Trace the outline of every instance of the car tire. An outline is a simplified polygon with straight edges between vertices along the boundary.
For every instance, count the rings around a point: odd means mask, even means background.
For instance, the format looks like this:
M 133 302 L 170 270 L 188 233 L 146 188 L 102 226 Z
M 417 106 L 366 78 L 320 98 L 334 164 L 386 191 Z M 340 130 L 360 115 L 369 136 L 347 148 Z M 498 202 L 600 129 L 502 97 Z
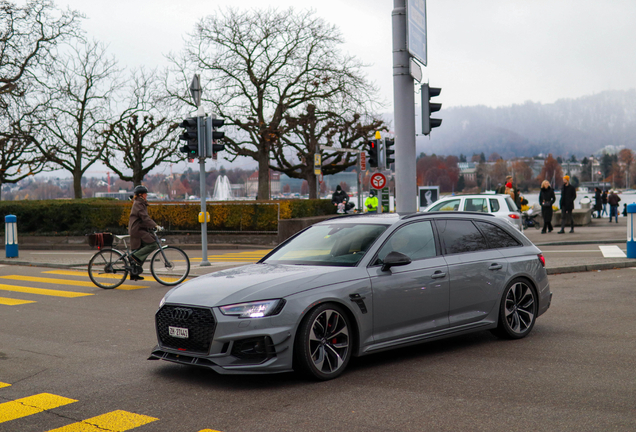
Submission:
M 515 279 L 509 283 L 504 291 L 499 309 L 498 326 L 492 331 L 496 336 L 506 339 L 520 339 L 528 335 L 532 329 L 536 321 L 538 306 L 538 298 L 535 289 L 526 279 Z
M 335 304 L 327 303 L 317 307 L 307 314 L 300 324 L 296 337 L 294 351 L 294 363 L 296 367 L 310 377 L 322 381 L 336 378 L 344 371 L 349 362 L 352 355 L 353 328 L 348 317 L 343 308 Z

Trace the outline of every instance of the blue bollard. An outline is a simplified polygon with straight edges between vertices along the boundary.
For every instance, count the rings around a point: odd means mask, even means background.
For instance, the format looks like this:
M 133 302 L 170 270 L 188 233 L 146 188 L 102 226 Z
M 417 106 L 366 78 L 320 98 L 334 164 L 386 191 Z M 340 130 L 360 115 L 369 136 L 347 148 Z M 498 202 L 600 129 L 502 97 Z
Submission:
M 636 213 L 636 204 L 628 204 L 627 207 L 627 253 L 626 251 L 627 258 L 636 258 L 636 241 L 634 235 L 635 227 L 634 220 Z
M 18 247 L 17 224 L 17 217 L 14 215 L 6 215 L 5 218 L 5 248 L 6 258 L 13 258 L 18 257 Z

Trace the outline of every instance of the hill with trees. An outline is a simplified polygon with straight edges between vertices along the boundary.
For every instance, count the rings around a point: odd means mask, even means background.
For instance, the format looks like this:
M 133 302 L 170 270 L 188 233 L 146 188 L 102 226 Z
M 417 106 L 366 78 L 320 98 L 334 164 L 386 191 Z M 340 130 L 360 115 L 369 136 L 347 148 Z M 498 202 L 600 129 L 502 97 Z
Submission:
M 442 110 L 434 117 L 443 119 L 442 126 L 433 130 L 430 139 L 419 135 L 417 151 L 429 154 L 443 148 L 443 154 L 468 155 L 483 152 L 487 155 L 496 152 L 504 158 L 518 157 L 552 153 L 566 157 L 573 155 L 580 157 L 591 154 L 608 145 L 635 148 L 636 141 L 636 89 L 626 91 L 607 91 L 575 99 L 562 99 L 550 104 L 527 102 L 520 105 L 492 108 L 484 106 L 456 107 Z

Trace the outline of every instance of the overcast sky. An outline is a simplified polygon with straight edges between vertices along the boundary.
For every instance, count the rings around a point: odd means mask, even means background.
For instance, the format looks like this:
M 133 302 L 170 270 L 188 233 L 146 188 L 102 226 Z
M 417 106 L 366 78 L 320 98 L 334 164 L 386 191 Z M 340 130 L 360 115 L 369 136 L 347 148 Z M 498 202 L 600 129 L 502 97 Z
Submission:
M 444 107 L 481 104 L 493 107 L 531 101 L 549 103 L 561 98 L 575 98 L 609 89 L 633 89 L 636 75 L 636 0 L 428 0 L 428 66 L 423 72 L 432 84 L 444 88 L 440 99 Z M 88 35 L 106 43 L 122 65 L 151 67 L 165 65 L 164 54 L 181 50 L 184 35 L 192 31 L 198 19 L 226 6 L 255 7 L 312 8 L 322 17 L 340 28 L 346 41 L 343 50 L 357 56 L 368 65 L 367 74 L 381 89 L 381 96 L 390 106 L 392 102 L 391 12 L 394 4 L 391 0 L 322 0 L 318 2 L 283 0 L 244 0 L 240 2 L 223 0 L 57 0 L 58 6 L 67 6 L 85 13 L 87 18 L 83 26 Z
M 636 75 L 636 0 L 427 0 L 428 41 L 428 67 L 424 68 L 424 79 L 443 90 L 439 100 L 444 108 L 463 105 L 486 105 L 492 107 L 523 103 L 527 101 L 550 103 L 562 98 L 575 98 L 611 89 L 633 89 Z M 387 104 L 387 111 L 392 111 L 391 0 L 323 0 L 316 2 L 292 0 L 244 0 L 239 2 L 224 0 L 57 0 L 56 5 L 79 10 L 87 15 L 83 27 L 89 36 L 107 44 L 122 66 L 162 67 L 166 64 L 164 53 L 180 51 L 185 35 L 192 31 L 197 20 L 222 8 L 235 5 L 244 8 L 267 7 L 307 9 L 312 7 L 319 16 L 339 27 L 346 42 L 341 49 L 368 63 L 367 76 L 381 88 L 380 98 Z

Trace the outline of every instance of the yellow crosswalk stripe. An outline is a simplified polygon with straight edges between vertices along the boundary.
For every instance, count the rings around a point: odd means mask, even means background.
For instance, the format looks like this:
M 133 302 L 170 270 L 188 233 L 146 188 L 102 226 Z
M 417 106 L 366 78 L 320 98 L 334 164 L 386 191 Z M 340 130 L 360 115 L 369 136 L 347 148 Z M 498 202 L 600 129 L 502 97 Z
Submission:
M 90 296 L 95 294 L 89 293 L 83 293 L 68 291 L 36 288 L 2 284 L 0 284 L 0 291 L 5 291 L 25 293 L 40 295 L 59 297 L 73 298 L 77 297 Z
M 49 432 L 103 432 L 107 431 L 118 432 L 124 432 L 160 419 L 121 410 L 117 410 L 109 413 L 98 416 L 76 423 L 48 431 Z
M 64 270 L 51 270 L 49 271 L 43 271 L 42 274 L 52 274 L 59 275 L 74 276 L 89 277 L 89 273 L 87 272 L 76 271 Z M 96 275 L 94 274 L 95 277 L 100 278 L 116 279 L 120 279 L 121 276 L 119 276 L 112 274 L 100 274 Z
M 18 399 L 13 401 L 0 404 L 0 423 L 6 422 L 42 412 L 72 403 L 77 402 L 77 400 L 67 398 L 47 393 L 43 393 L 32 396 Z
M 11 384 L 0 382 L 0 388 L 3 388 L 11 386 Z
M 35 303 L 36 301 L 23 300 L 17 299 L 8 298 L 4 297 L 0 297 L 0 305 L 10 305 L 10 306 L 26 304 L 31 303 Z M 2 387 L 0 383 L 0 388 Z
M 61 270 L 52 270 L 50 271 L 44 271 L 41 273 L 48 274 L 62 275 L 73 276 L 78 276 L 89 277 L 88 272 L 75 271 Z M 144 288 L 149 288 L 149 286 L 137 285 L 128 285 L 124 284 L 116 289 L 126 290 L 130 290 Z M 110 274 L 102 274 L 100 275 L 94 275 L 95 277 L 100 278 L 119 279 L 120 277 Z M 169 282 L 173 282 L 178 280 L 180 278 L 161 278 Z M 94 286 L 91 282 L 89 286 Z
M 65 285 L 77 286 L 92 287 L 96 286 L 90 281 L 81 281 L 66 279 L 47 278 L 37 277 L 18 275 L 7 275 L 5 276 L 0 276 L 0 278 L 5 279 L 25 281 L 32 282 L 47 283 L 51 283 Z M 122 284 L 119 288 L 126 289 L 134 289 L 147 288 L 150 286 L 142 286 Z

